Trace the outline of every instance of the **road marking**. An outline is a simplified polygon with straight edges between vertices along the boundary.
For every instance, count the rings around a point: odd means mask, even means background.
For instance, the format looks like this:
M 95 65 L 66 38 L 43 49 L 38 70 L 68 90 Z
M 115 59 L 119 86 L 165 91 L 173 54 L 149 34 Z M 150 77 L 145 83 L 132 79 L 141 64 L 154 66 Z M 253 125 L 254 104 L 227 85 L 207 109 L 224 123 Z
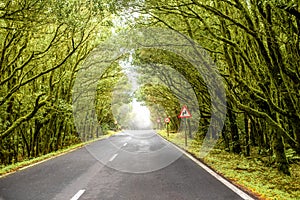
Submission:
M 109 160 L 109 162 L 112 162 L 118 155 L 119 154 L 114 154 Z
M 201 162 L 195 158 L 190 154 L 177 146 L 171 142 L 168 141 L 164 138 L 158 134 L 157 135 L 164 140 L 172 145 L 197 164 L 214 177 L 230 189 L 245 200 L 256 200 L 253 198 L 245 192 L 240 189 L 232 183 L 225 179 L 214 171 Z
M 123 147 L 127 146 L 127 144 L 126 142 L 123 146 L 125 146 Z
M 202 163 L 191 155 L 186 152 L 184 154 L 200 166 L 206 171 L 222 183 L 237 194 L 245 200 L 254 200 L 253 198 L 248 195 L 248 194 L 241 190 L 236 186 L 232 184 L 232 183 L 225 179 L 214 171 L 208 167 L 204 164 Z
M 85 191 L 86 190 L 80 190 L 70 199 L 73 200 L 78 200 L 82 195 Z

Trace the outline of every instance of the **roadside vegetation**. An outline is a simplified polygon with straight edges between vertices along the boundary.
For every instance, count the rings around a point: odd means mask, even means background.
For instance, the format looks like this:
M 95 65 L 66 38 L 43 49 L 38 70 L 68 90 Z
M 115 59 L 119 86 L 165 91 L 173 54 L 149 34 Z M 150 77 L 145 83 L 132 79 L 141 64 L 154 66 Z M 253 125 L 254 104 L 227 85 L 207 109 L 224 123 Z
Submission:
M 81 142 L 77 144 L 72 145 L 59 150 L 31 159 L 25 160 L 15 163 L 9 165 L 3 166 L 0 167 L 0 179 L 1 177 L 25 168 L 28 166 L 33 166 L 34 164 L 42 162 L 56 157 L 72 151 L 83 147 L 88 144 L 94 142 L 98 140 L 104 139 L 113 135 L 117 133 L 114 131 L 109 131 L 104 135 L 100 136 L 96 139 L 90 140 L 86 142 Z
M 239 187 L 255 195 L 258 199 L 267 200 L 278 200 L 282 199 L 287 200 L 295 200 L 299 199 L 300 193 L 300 170 L 299 172 L 300 163 L 298 162 L 291 164 L 290 168 L 291 172 L 291 176 L 287 176 L 281 173 L 278 173 L 277 169 L 268 165 L 258 158 L 252 157 L 248 157 L 244 155 L 238 155 L 230 153 L 224 150 L 224 147 L 221 142 L 216 145 L 204 159 L 199 159 L 199 150 L 201 146 L 201 142 L 190 139 L 188 141 L 188 146 L 185 146 L 184 137 L 184 132 L 170 133 L 168 138 L 166 130 L 163 130 L 158 132 L 163 137 L 189 153 L 207 165 Z

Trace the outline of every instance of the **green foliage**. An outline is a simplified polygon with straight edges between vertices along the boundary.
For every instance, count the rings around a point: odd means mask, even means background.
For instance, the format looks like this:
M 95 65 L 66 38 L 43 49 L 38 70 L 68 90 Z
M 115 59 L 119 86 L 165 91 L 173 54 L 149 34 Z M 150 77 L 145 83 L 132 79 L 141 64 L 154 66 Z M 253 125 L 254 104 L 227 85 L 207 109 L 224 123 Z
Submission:
M 300 130 L 298 124 L 300 120 L 299 94 L 299 67 L 300 59 L 299 48 L 300 44 L 299 35 L 299 6 L 297 1 L 248 1 L 244 0 L 232 1 L 200 1 L 147 1 L 142 5 L 135 4 L 137 10 L 150 16 L 148 23 L 141 23 L 142 28 L 146 25 L 169 28 L 187 35 L 206 49 L 215 61 L 224 80 L 224 84 L 227 90 L 228 104 L 231 111 L 223 136 L 226 148 L 238 153 L 242 152 L 240 147 L 244 147 L 245 154 L 249 154 L 249 147 L 259 146 L 261 151 L 268 150 L 276 159 L 274 164 L 278 166 L 280 171 L 289 174 L 287 159 L 284 152 L 286 148 L 292 148 L 299 156 L 300 152 Z M 168 56 L 160 51 L 156 53 L 150 51 L 150 56 L 146 53 L 145 57 L 151 62 L 158 63 L 167 60 L 168 65 L 176 69 L 191 81 L 198 96 L 205 96 L 197 101 L 205 103 L 200 105 L 201 113 L 209 113 L 209 97 L 201 80 L 191 76 L 180 68 L 180 60 L 176 60 L 176 56 Z M 187 65 L 181 68 L 187 70 L 191 67 Z M 246 114 L 241 117 L 237 113 Z M 247 120 L 245 124 L 243 117 Z
M 101 126 L 104 133 L 112 129 L 117 129 L 115 122 L 116 121 L 123 123 L 124 115 L 121 119 L 116 117 L 121 115 L 118 113 L 121 112 L 120 109 L 122 106 L 128 104 L 130 101 L 131 97 L 125 92 L 129 87 L 128 79 L 123 72 L 122 69 L 116 61 L 108 68 L 106 70 L 102 76 L 98 83 L 96 101 L 95 103 L 98 122 Z
M 180 121 L 177 117 L 180 111 L 182 105 L 189 105 L 190 108 L 193 108 L 192 112 L 194 117 L 190 119 L 191 127 L 204 127 L 208 126 L 208 122 L 206 119 L 210 117 L 211 103 L 207 88 L 200 73 L 188 62 L 180 56 L 168 51 L 157 49 L 145 49 L 141 49 L 135 52 L 135 58 L 134 63 L 138 66 L 137 70 L 140 75 L 140 84 L 143 85 L 139 94 L 140 101 L 145 101 L 147 105 L 152 106 L 152 112 L 156 115 L 152 117 L 154 122 L 158 116 L 167 116 L 171 117 L 171 128 L 176 131 L 179 129 Z M 201 130 L 192 130 L 192 132 L 201 132 Z
M 107 22 L 110 17 L 104 9 L 104 2 L 96 1 L 62 1 L 50 0 L 44 1 L 26 0 L 24 1 L 5 1 L 0 4 L 0 36 L 1 40 L 0 47 L 0 131 L 0 151 L 1 165 L 5 165 L 46 154 L 60 149 L 80 141 L 73 122 L 72 103 L 72 89 L 77 72 L 85 58 L 99 41 L 109 36 L 110 32 L 108 25 L 102 26 L 102 21 L 105 16 Z M 103 30 L 101 37 L 99 37 L 99 30 Z

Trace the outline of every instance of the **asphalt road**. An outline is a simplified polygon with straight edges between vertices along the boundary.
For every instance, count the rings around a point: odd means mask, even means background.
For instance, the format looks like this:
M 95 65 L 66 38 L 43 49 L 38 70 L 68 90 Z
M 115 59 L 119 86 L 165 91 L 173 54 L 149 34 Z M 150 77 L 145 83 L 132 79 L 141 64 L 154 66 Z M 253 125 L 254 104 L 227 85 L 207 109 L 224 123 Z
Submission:
M 245 199 L 234 192 L 210 174 L 172 145 L 164 140 L 152 131 L 125 131 L 109 138 L 95 142 L 85 147 L 61 156 L 55 158 L 4 177 L 0 179 L 0 200 L 49 200 L 53 199 L 62 200 L 77 199 L 84 200 L 88 199 L 103 200 L 197 200 L 234 200 Z

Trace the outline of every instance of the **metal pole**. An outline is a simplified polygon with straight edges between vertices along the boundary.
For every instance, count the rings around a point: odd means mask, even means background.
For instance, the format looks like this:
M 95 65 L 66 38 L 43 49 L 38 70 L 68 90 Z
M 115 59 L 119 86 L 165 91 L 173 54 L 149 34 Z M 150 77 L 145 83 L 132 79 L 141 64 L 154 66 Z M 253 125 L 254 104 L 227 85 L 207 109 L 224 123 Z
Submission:
M 187 146 L 187 118 L 185 118 L 185 146 Z
M 167 137 L 169 137 L 169 123 L 165 124 L 167 125 Z

